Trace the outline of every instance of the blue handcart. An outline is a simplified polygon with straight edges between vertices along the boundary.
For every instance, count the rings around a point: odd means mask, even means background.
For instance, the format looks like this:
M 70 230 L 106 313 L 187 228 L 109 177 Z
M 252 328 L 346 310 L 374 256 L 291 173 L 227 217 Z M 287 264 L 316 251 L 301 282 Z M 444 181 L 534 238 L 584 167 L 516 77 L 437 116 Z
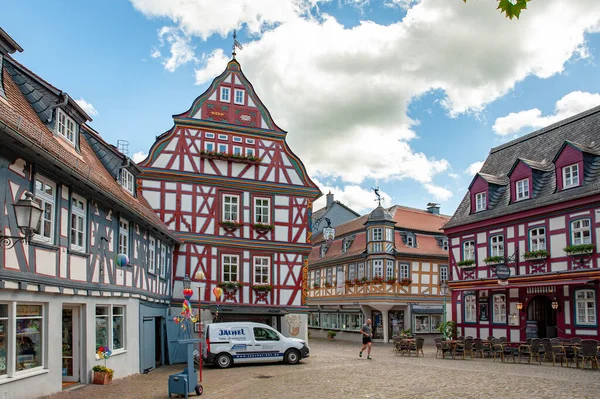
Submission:
M 168 387 L 169 399 L 173 393 L 174 394 L 184 395 L 186 399 L 188 398 L 188 394 L 195 391 L 198 396 L 202 395 L 203 391 L 202 385 L 198 384 L 198 372 L 194 366 L 194 345 L 199 343 L 199 351 L 201 354 L 201 345 L 202 347 L 201 339 L 184 339 L 177 342 L 182 345 L 187 345 L 187 367 L 180 373 L 169 375 Z

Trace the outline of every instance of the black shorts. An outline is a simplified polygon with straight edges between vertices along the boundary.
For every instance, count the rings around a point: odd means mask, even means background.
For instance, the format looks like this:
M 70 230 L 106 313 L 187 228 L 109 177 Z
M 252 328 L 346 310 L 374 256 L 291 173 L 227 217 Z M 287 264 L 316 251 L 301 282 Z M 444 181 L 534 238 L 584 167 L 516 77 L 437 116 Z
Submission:
M 365 336 L 364 334 L 362 339 L 363 345 L 365 345 L 371 342 L 372 342 L 372 338 L 369 336 Z

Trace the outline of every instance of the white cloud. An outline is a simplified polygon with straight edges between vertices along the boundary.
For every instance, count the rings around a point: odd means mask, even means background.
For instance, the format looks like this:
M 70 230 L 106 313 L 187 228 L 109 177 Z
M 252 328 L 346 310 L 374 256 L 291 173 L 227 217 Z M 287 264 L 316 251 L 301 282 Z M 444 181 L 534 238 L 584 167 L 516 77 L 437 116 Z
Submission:
M 322 183 L 317 179 L 312 179 L 319 187 L 324 194 L 330 192 L 334 194 L 334 199 L 342 203 L 360 214 L 364 214 L 371 211 L 377 207 L 376 197 L 374 193 L 371 189 L 365 189 L 357 185 L 348 185 L 341 187 L 335 186 L 330 186 Z M 391 196 L 380 190 L 380 194 L 382 199 L 382 206 L 389 207 L 393 205 Z M 315 211 L 326 206 L 326 195 L 324 195 L 312 205 Z
M 170 45 L 170 57 L 163 59 L 163 64 L 166 70 L 173 72 L 180 66 L 192 61 L 196 61 L 197 60 L 194 54 L 194 49 L 191 45 L 191 38 L 181 32 L 179 28 L 175 27 L 170 27 L 164 26 L 159 31 L 158 35 L 161 47 L 166 43 Z M 150 55 L 154 58 L 158 58 L 155 55 L 161 56 L 157 49 Z
M 600 94 L 578 91 L 574 91 L 566 95 L 556 102 L 554 114 L 543 116 L 541 111 L 537 108 L 511 113 L 504 117 L 497 118 L 494 124 L 493 129 L 495 133 L 503 136 L 515 134 L 525 128 L 536 129 L 544 127 L 596 106 L 600 104 Z
M 132 158 L 134 162 L 138 163 L 142 161 L 147 158 L 148 154 L 148 153 L 141 151 L 134 153 Z
M 431 195 L 433 195 L 434 199 L 440 201 L 446 201 L 450 199 L 453 195 L 453 193 L 449 190 L 445 188 L 429 183 L 424 184 L 424 186 Z
M 385 6 L 390 7 L 398 7 L 402 9 L 408 10 L 409 9 L 414 5 L 420 2 L 420 0 L 387 0 L 384 4 Z
M 473 176 L 480 171 L 484 163 L 483 161 L 477 161 L 479 162 L 475 162 L 470 165 L 464 171 L 464 173 L 468 175 Z
M 76 102 L 89 116 L 94 117 L 98 115 L 98 112 L 93 105 L 82 98 L 76 100 Z
M 159 48 L 153 47 L 150 54 L 152 58 L 160 58 L 162 54 L 161 53 L 158 49 Z
M 409 178 L 430 186 L 427 191 L 447 195 L 433 185 L 434 176 L 449 170 L 449 163 L 423 152 L 416 152 L 410 145 L 416 123 L 407 116 L 407 107 L 414 98 L 434 90 L 445 94 L 442 104 L 450 115 L 480 111 L 489 103 L 508 93 L 516 83 L 530 76 L 545 78 L 562 72 L 566 62 L 574 57 L 587 57 L 585 34 L 598 31 L 600 26 L 600 2 L 593 0 L 563 0 L 530 2 L 526 16 L 517 21 L 509 21 L 485 1 L 423 0 L 419 3 L 398 1 L 412 6 L 402 21 L 384 25 L 365 20 L 353 28 L 346 28 L 333 17 L 320 12 L 317 0 L 240 0 L 195 2 L 191 0 L 162 1 L 158 0 L 132 0 L 134 6 L 149 17 L 168 17 L 186 34 L 205 39 L 214 34 L 225 36 L 235 28 L 244 27 L 252 38 L 237 55 L 244 71 L 279 126 L 290 132 L 288 139 L 292 148 L 303 160 L 312 176 L 339 178 L 356 186 L 366 179 L 396 180 Z M 228 58 L 223 51 L 214 51 L 203 59 L 196 73 L 196 83 L 205 84 L 224 69 Z
M 460 179 L 460 175 L 456 173 L 448 173 L 448 176 L 454 179 Z

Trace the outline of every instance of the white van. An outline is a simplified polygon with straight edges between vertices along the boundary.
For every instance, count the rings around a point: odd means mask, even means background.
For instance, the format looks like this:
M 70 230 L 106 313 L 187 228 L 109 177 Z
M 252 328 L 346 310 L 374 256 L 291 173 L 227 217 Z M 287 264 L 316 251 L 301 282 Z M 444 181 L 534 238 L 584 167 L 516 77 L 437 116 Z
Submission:
M 204 363 L 215 365 L 220 368 L 226 368 L 235 363 L 270 362 L 284 361 L 290 364 L 297 364 L 301 358 L 309 357 L 309 348 L 306 342 L 299 339 L 286 337 L 271 327 L 265 324 L 249 322 L 228 322 L 224 323 L 214 323 L 206 325 L 204 333 L 206 338 L 203 354 Z

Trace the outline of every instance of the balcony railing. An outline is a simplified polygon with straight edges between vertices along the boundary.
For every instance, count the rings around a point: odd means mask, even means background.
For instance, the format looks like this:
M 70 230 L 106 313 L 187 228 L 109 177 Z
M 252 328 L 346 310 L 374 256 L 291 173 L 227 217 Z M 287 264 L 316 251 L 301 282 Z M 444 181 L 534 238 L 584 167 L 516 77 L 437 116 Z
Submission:
M 371 282 L 351 284 L 346 283 L 343 287 L 332 286 L 328 287 L 323 286 L 319 287 L 313 287 L 310 289 L 308 294 L 309 298 L 333 297 L 348 296 L 360 296 L 372 294 L 387 295 L 394 295 L 411 294 L 411 283 L 398 283 L 400 282 L 389 283 L 384 281 L 382 282 Z

